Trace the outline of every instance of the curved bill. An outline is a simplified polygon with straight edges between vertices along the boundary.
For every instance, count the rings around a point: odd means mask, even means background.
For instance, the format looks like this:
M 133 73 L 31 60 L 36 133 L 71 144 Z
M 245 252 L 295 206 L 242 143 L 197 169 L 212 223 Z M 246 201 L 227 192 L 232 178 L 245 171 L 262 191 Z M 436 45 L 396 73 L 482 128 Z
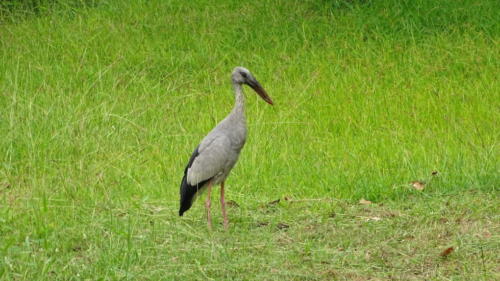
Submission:
M 262 99 L 268 103 L 268 104 L 273 105 L 273 101 L 272 100 L 264 89 L 257 80 L 253 79 L 253 80 L 248 83 L 248 84 Z

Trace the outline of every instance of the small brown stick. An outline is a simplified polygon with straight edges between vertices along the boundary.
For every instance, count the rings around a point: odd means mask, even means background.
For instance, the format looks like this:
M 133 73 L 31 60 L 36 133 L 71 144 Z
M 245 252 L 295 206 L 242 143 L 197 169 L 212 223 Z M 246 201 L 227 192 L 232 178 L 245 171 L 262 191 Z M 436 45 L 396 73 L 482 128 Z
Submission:
M 223 222 L 224 225 L 224 229 L 228 230 L 228 219 L 226 211 L 226 205 L 224 195 L 224 181 L 222 181 L 221 186 L 221 197 L 220 197 L 222 213 L 224 221 Z

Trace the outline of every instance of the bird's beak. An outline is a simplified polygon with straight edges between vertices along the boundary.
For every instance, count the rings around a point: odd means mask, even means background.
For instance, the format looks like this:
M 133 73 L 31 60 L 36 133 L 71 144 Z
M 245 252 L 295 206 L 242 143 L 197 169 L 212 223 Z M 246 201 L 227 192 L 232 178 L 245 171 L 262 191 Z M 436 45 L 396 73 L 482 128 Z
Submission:
M 272 100 L 264 89 L 257 80 L 253 79 L 247 83 L 264 101 L 266 101 L 268 104 L 273 105 L 273 101 Z

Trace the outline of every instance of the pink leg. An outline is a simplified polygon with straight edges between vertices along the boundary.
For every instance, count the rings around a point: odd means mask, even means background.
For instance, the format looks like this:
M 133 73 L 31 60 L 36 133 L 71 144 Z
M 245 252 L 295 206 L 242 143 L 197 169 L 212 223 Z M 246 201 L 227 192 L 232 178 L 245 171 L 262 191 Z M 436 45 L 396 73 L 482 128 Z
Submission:
M 211 231 L 212 227 L 211 212 L 211 200 L 210 198 L 211 194 L 212 182 L 209 182 L 207 188 L 207 195 L 206 199 L 205 204 L 207 215 L 207 223 L 208 227 Z
M 221 199 L 220 197 L 222 213 L 224 220 L 224 227 L 227 231 L 228 227 L 228 218 L 226 212 L 226 205 L 224 195 L 224 180 L 221 184 Z

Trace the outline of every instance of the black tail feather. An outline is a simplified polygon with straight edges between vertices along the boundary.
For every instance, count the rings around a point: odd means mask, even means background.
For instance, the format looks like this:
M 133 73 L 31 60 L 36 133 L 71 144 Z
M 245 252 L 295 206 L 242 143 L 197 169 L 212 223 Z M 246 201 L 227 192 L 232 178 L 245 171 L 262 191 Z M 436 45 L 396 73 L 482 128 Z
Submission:
M 211 179 L 204 180 L 194 186 L 190 185 L 187 181 L 187 176 L 188 170 L 192 165 L 195 159 L 199 154 L 197 146 L 190 158 L 189 162 L 184 171 L 184 175 L 181 183 L 180 190 L 180 203 L 179 216 L 182 216 L 184 212 L 190 209 L 194 200 L 196 193 L 202 189 L 206 183 L 210 181 Z
M 208 180 L 203 181 L 198 184 L 194 186 L 191 185 L 187 183 L 187 177 L 185 174 L 184 176 L 181 183 L 180 192 L 180 203 L 179 216 L 182 216 L 184 212 L 185 212 L 191 208 L 193 202 L 196 195 L 204 186 L 210 179 Z

